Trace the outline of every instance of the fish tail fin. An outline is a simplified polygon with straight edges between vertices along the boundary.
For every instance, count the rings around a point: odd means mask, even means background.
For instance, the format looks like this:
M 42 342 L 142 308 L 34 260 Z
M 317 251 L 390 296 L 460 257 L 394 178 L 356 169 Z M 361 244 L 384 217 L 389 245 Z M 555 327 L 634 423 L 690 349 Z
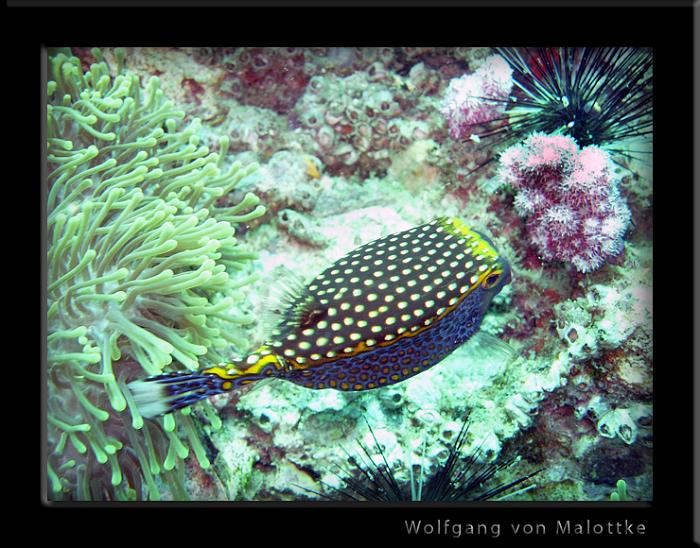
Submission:
M 173 372 L 156 375 L 133 381 L 127 385 L 130 390 L 139 413 L 144 417 L 151 418 L 170 413 L 189 406 L 207 397 L 228 391 L 223 387 L 224 380 L 215 375 L 199 372 Z
M 211 396 L 227 392 L 238 386 L 259 380 L 258 376 L 241 373 L 228 374 L 219 367 L 192 372 L 173 372 L 156 375 L 133 381 L 127 385 L 131 392 L 138 411 L 143 417 L 151 418 L 167 414 L 192 405 Z
M 250 358 L 243 364 L 222 364 L 192 372 L 170 372 L 139 379 L 128 384 L 137 408 L 143 417 L 151 418 L 169 413 L 190 406 L 199 401 L 275 375 L 281 363 L 274 354 L 267 352 L 264 356 L 256 355 L 259 358 L 250 365 Z M 244 370 L 239 369 L 240 365 L 248 366 Z M 260 347 L 260 351 L 267 351 L 267 347 Z

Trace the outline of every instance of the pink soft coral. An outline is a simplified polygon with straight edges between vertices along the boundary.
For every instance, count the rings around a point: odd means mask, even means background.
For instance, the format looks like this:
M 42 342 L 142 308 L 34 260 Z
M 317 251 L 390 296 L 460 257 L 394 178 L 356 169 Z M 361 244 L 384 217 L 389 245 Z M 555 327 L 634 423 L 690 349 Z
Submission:
M 521 216 L 526 217 L 530 243 L 537 249 L 542 259 L 563 261 L 571 264 L 580 272 L 589 272 L 598 268 L 608 259 L 621 251 L 623 242 L 622 237 L 630 221 L 630 211 L 619 195 L 618 180 L 613 174 L 608 154 L 598 147 L 588 146 L 580 150 L 572 137 L 534 133 L 522 144 L 507 149 L 500 157 L 499 177 L 502 181 L 511 185 L 516 192 L 514 206 Z
M 495 120 L 501 117 L 512 87 L 512 70 L 506 61 L 498 55 L 493 55 L 484 60 L 484 64 L 474 72 L 452 80 L 447 88 L 441 111 L 447 120 L 451 136 L 455 139 L 469 137 L 473 126 Z

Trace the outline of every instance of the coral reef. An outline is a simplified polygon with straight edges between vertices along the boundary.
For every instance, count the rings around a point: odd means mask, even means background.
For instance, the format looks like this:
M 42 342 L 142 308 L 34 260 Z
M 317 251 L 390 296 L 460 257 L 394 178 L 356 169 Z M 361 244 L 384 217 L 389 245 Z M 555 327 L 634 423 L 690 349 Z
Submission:
M 584 286 L 583 295 L 573 299 L 561 299 L 553 305 L 549 332 L 557 334 L 564 348 L 550 340 L 533 355 L 542 356 L 557 352 L 549 370 L 556 382 L 544 383 L 545 378 L 525 378 L 526 385 L 547 387 L 545 393 L 533 392 L 531 399 L 537 401 L 537 411 L 523 446 L 526 459 L 548 465 L 543 475 L 554 484 L 548 489 L 543 489 L 543 495 L 557 500 L 576 497 L 599 500 L 621 476 L 645 499 L 651 498 L 650 477 L 650 459 L 653 434 L 651 331 L 652 327 L 651 256 L 649 247 L 638 246 L 634 257 L 626 256 L 623 265 L 608 266 L 612 276 L 598 275 L 609 281 Z M 576 495 L 564 484 L 572 479 L 577 487 Z
M 619 179 L 615 177 L 608 153 L 594 146 L 588 146 L 580 150 L 572 137 L 534 133 L 521 144 L 510 148 L 503 152 L 500 158 L 499 176 L 504 184 L 509 184 L 515 191 L 514 207 L 521 216 L 526 217 L 529 240 L 544 260 L 568 262 L 579 271 L 585 273 L 597 269 L 606 261 L 620 253 L 622 249 L 622 237 L 630 222 L 630 212 L 619 193 Z
M 47 199 L 48 263 L 47 314 L 49 498 L 100 499 L 160 498 L 164 482 L 174 497 L 183 498 L 183 460 L 192 450 L 200 467 L 209 468 L 209 460 L 189 412 L 146 424 L 133 405 L 124 383 L 137 375 L 157 373 L 176 363 L 194 370 L 201 358 L 221 362 L 233 346 L 242 350 L 246 342 L 239 327 L 249 321 L 235 304 L 242 298 L 235 290 L 252 280 L 241 272 L 252 254 L 242 249 L 235 235 L 236 227 L 265 213 L 252 193 L 232 207 L 221 207 L 216 202 L 256 169 L 256 165 L 225 164 L 227 139 L 222 137 L 217 154 L 200 144 L 198 118 L 182 127 L 183 113 L 166 100 L 155 76 L 142 89 L 137 74 L 117 68 L 115 77 L 97 49 L 91 52 L 96 61 L 84 73 L 78 58 L 59 50 L 49 58 L 48 109 L 48 195 Z M 220 425 L 210 406 L 201 408 L 211 425 Z M 114 51 L 122 65 L 124 52 Z
M 478 464 L 496 463 L 506 455 L 520 455 L 517 470 L 503 470 L 499 481 L 509 482 L 543 468 L 534 479 L 538 487 L 513 495 L 515 500 L 607 500 L 620 479 L 634 500 L 651 500 L 651 447 L 653 442 L 651 300 L 653 188 L 650 165 L 627 153 L 616 139 L 605 144 L 611 157 L 562 135 L 515 132 L 526 95 L 521 72 L 509 62 L 516 85 L 507 95 L 505 77 L 497 94 L 511 103 L 503 113 L 501 101 L 453 102 L 453 120 L 447 116 L 447 96 L 494 81 L 495 50 L 490 48 L 130 48 L 126 56 L 113 49 L 100 54 L 114 67 L 124 67 L 146 84 L 132 83 L 128 95 L 144 107 L 123 122 L 87 121 L 91 107 L 69 101 L 84 119 L 62 118 L 64 127 L 79 134 L 74 150 L 96 146 L 101 155 L 74 169 L 87 171 L 113 157 L 120 164 L 76 178 L 94 185 L 58 202 L 96 227 L 93 238 L 104 238 L 114 216 L 97 217 L 106 202 L 114 214 L 130 206 L 100 186 L 147 163 L 143 176 L 163 169 L 161 178 L 120 183 L 125 195 L 138 186 L 145 201 L 162 200 L 165 215 L 132 234 L 162 245 L 172 236 L 161 225 L 189 215 L 192 231 L 211 230 L 208 243 L 193 239 L 152 263 L 134 247 L 114 256 L 112 274 L 146 260 L 133 280 L 159 266 L 197 284 L 184 290 L 200 299 L 185 303 L 193 312 L 177 316 L 180 293 L 148 293 L 158 308 L 141 307 L 141 292 L 123 312 L 129 321 L 173 347 L 157 344 L 152 356 L 121 330 L 113 342 L 121 357 L 111 359 L 117 387 L 145 371 L 138 359 L 167 370 L 184 356 L 183 366 L 230 357 L 268 339 L 270 327 L 265 313 L 290 269 L 307 280 L 357 246 L 443 215 L 461 217 L 490 238 L 512 265 L 512 282 L 492 302 L 477 337 L 432 369 L 396 385 L 363 393 L 312 390 L 280 381 L 261 381 L 174 416 L 133 426 L 128 402 L 121 412 L 112 407 L 102 378 L 101 336 L 108 329 L 107 308 L 121 309 L 124 303 L 83 299 L 88 290 L 112 299 L 123 279 L 93 283 L 91 265 L 66 277 L 56 288 L 74 287 L 61 302 L 88 308 L 97 321 L 50 319 L 50 353 L 76 354 L 91 341 L 96 350 L 84 350 L 100 363 L 50 364 L 50 407 L 69 429 L 50 426 L 50 454 L 49 467 L 65 498 L 96 498 L 85 486 L 101 474 L 110 496 L 144 478 L 140 492 L 149 497 L 243 500 L 303 500 L 329 497 L 344 485 L 336 474 L 360 439 L 375 463 L 384 458 L 396 481 L 410 483 L 411 466 L 420 463 L 427 478 L 442 467 L 459 435 L 465 407 L 471 411 L 461 455 L 479 452 Z M 111 149 L 89 130 L 134 132 L 148 115 L 141 146 L 152 131 L 159 145 Z M 182 111 L 175 116 L 160 95 L 151 100 L 153 74 Z M 107 422 L 93 417 L 65 379 L 70 373 L 84 400 L 109 414 Z M 632 91 L 642 112 L 652 84 L 648 74 Z M 542 79 L 557 73 L 523 52 L 527 68 Z M 86 436 L 98 431 L 107 463 L 99 464 Z M 218 269 L 232 248 L 239 254 L 224 270 L 238 290 L 231 292 Z M 228 171 L 237 182 L 212 201 L 213 189 Z M 125 481 L 111 487 L 109 458 L 116 457 Z M 83 72 L 102 61 L 89 50 L 79 50 Z M 596 89 L 582 83 L 569 94 L 570 103 Z M 172 164 L 168 169 L 154 163 L 167 145 Z M 500 174 L 494 161 L 505 145 L 518 145 L 506 154 Z M 186 269 L 167 261 L 181 252 L 192 261 Z M 624 105 L 613 97 L 603 110 L 615 114 Z M 53 142 L 49 151 L 56 157 L 74 157 Z M 548 100 L 529 114 L 540 117 L 555 103 Z M 62 105 L 64 91 L 50 96 L 51 107 Z M 246 216 L 257 201 L 257 195 L 267 208 Z M 491 109 L 498 120 L 489 123 L 479 110 Z M 190 194 L 173 183 L 189 177 Z M 629 67 L 620 62 L 611 68 L 618 77 Z M 196 172 L 208 182 L 195 192 Z M 263 53 L 268 64 L 254 65 L 254 56 Z M 109 69 L 113 84 L 124 71 Z M 548 209 L 537 209 L 537 190 Z M 195 274 L 205 270 L 214 274 L 204 281 Z M 567 212 L 581 223 L 565 225 Z M 83 214 L 82 202 L 99 204 Z M 259 163 L 254 175 L 241 166 Z M 98 102 L 93 105 L 102 112 L 114 112 Z M 58 234 L 68 252 L 73 244 Z M 646 63 L 646 50 L 634 56 Z M 149 157 L 134 159 L 141 148 Z M 364 422 L 371 423 L 376 445 Z M 589 121 L 599 114 L 594 104 Z

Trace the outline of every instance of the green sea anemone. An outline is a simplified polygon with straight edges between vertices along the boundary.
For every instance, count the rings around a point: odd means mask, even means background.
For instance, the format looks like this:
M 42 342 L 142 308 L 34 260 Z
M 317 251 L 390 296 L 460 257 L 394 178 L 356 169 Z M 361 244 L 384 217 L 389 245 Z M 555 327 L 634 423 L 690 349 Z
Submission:
M 91 51 L 97 61 L 84 73 L 79 59 L 64 49 L 49 53 L 47 128 L 48 191 L 47 200 L 47 343 L 48 499 L 53 500 L 186 498 L 182 463 L 192 450 L 202 469 L 211 466 L 197 429 L 199 421 L 216 428 L 221 423 L 210 403 L 201 408 L 207 420 L 194 421 L 187 410 L 150 423 L 139 415 L 124 384 L 137 376 L 156 374 L 164 370 L 197 369 L 200 361 L 219 362 L 247 342 L 235 333 L 248 320 L 236 303 L 243 298 L 237 289 L 253 281 L 243 271 L 253 255 L 241 247 L 235 235 L 236 227 L 265 213 L 256 196 L 247 193 L 236 205 L 228 205 L 229 193 L 257 166 L 225 165 L 228 140 L 221 137 L 216 153 L 200 142 L 198 118 L 183 124 L 186 115 L 165 98 L 154 76 L 142 87 L 137 75 L 122 68 L 125 51 L 115 50 L 118 67 L 112 74 L 99 49 Z

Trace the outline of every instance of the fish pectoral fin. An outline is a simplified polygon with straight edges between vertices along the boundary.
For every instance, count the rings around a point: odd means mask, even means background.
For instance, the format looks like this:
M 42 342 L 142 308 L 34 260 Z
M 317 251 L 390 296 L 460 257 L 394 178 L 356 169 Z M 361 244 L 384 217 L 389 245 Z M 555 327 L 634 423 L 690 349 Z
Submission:
M 272 284 L 264 310 L 262 319 L 264 331 L 268 333 L 272 332 L 276 337 L 283 337 L 298 327 L 307 325 L 318 319 L 325 312 L 313 296 L 308 293 L 307 285 L 300 275 L 286 267 L 278 267 L 274 285 Z
M 516 350 L 507 343 L 496 336 L 480 328 L 466 343 L 467 347 L 472 356 L 487 357 L 505 365 L 509 364 L 517 355 Z
M 256 391 L 268 385 L 271 381 L 275 380 L 275 377 L 269 377 L 262 379 L 252 384 L 248 393 L 251 393 Z
M 280 266 L 275 269 L 273 276 L 274 282 L 268 283 L 269 291 L 265 305 L 265 313 L 270 314 L 273 318 L 278 320 L 281 315 L 288 309 L 295 304 L 301 294 L 302 295 L 305 288 L 305 282 L 303 278 L 295 272 L 284 266 Z

